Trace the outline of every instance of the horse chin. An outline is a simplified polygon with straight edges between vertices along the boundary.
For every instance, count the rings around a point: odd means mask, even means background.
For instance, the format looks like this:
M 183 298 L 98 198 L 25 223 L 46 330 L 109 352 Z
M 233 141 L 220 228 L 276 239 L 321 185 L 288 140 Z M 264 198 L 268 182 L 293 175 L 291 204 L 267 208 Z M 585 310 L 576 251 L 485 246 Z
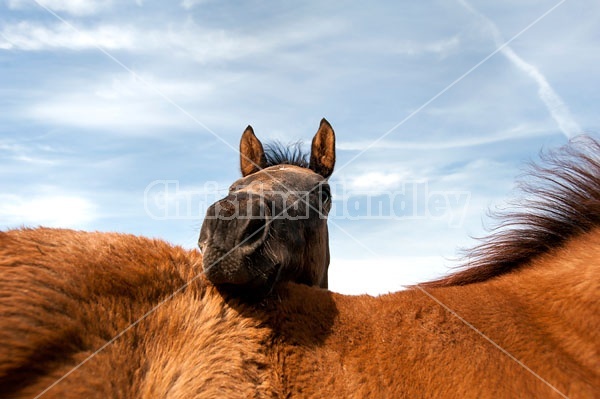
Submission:
M 219 292 L 226 298 L 235 298 L 243 300 L 245 302 L 257 302 L 267 297 L 272 293 L 277 281 L 277 273 L 272 273 L 267 276 L 259 276 L 250 281 L 240 284 L 229 283 L 229 282 L 217 284 L 213 283 Z
M 253 279 L 243 262 L 243 258 L 236 252 L 228 252 L 210 247 L 205 250 L 203 258 L 203 269 L 205 274 L 209 281 L 215 285 L 228 284 L 244 284 Z
M 264 297 L 270 294 L 279 277 L 279 270 L 278 265 L 267 262 L 261 257 L 259 262 L 254 256 L 249 256 L 236 251 L 221 256 L 220 251 L 209 248 L 205 252 L 203 263 L 204 273 L 209 281 L 223 292 L 240 297 Z

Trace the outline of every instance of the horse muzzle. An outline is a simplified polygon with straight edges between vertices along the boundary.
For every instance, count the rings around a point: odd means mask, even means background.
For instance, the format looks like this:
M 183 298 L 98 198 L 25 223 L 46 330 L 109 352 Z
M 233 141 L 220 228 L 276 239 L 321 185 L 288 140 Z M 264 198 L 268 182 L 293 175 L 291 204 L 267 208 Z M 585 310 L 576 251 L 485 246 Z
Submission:
M 269 208 L 264 206 L 264 201 L 239 194 L 235 196 L 229 196 L 210 206 L 202 226 L 198 243 L 203 255 L 203 269 L 208 279 L 215 285 L 227 284 L 246 285 L 256 280 L 267 279 L 264 272 L 252 261 L 257 258 L 256 254 L 266 241 L 269 233 L 270 215 Z

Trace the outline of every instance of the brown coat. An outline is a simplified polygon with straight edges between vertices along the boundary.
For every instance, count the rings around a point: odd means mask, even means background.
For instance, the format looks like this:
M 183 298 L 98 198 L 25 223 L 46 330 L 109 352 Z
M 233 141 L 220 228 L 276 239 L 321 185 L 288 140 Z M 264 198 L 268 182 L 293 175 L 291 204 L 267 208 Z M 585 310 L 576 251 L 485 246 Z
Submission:
M 599 320 L 600 230 L 596 230 L 522 269 L 482 283 L 426 289 L 445 308 L 418 288 L 379 297 L 338 295 L 325 290 L 290 283 L 279 286 L 272 297 L 251 306 L 234 299 L 227 300 L 199 274 L 200 255 L 157 241 L 126 235 L 76 232 L 65 230 L 37 229 L 1 232 L 0 335 L 0 384 L 2 397 L 7 397 L 86 398 L 238 398 L 257 397 L 297 398 L 506 397 L 561 397 L 549 384 L 568 397 L 596 398 L 600 388 Z M 460 320 L 456 315 L 467 321 L 494 343 L 490 342 Z

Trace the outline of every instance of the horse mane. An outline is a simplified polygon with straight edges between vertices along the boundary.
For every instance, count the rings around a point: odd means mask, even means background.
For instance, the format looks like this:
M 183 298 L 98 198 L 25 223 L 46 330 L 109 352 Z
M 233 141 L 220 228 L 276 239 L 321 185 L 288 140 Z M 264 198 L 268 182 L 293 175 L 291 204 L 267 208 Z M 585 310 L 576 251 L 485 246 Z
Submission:
M 444 278 L 421 284 L 425 287 L 439 287 L 465 285 L 484 281 L 513 271 L 525 266 L 533 259 L 563 245 L 569 240 L 600 226 L 600 142 L 590 137 L 582 136 L 573 140 L 567 145 L 557 150 L 540 154 L 542 163 L 530 164 L 530 170 L 519 180 L 517 188 L 524 193 L 523 199 L 509 202 L 509 209 L 498 212 L 490 212 L 491 216 L 499 221 L 488 236 L 480 239 L 481 243 L 470 250 L 464 251 L 466 263 L 460 267 L 464 269 Z
M 302 150 L 302 142 L 297 142 L 285 145 L 278 141 L 265 144 L 266 167 L 284 164 L 297 166 L 305 168 L 309 168 L 308 155 L 309 155 Z

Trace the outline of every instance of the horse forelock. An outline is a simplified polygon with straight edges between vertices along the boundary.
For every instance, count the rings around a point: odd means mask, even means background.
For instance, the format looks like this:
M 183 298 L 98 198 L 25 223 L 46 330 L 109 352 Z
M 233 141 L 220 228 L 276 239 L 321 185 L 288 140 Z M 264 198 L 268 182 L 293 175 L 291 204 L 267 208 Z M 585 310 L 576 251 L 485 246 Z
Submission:
M 534 259 L 564 245 L 569 241 L 600 226 L 600 142 L 590 137 L 582 136 L 572 140 L 569 144 L 555 151 L 540 154 L 542 162 L 530 165 L 530 169 L 518 183 L 518 187 L 523 194 L 523 198 L 509 203 L 510 210 L 490 213 L 498 222 L 487 237 L 480 239 L 481 243 L 470 250 L 464 251 L 466 260 L 462 266 L 463 270 L 444 278 L 422 284 L 429 287 L 464 285 L 484 281 L 516 270 L 527 265 Z
M 276 141 L 265 144 L 266 167 L 268 167 L 285 164 L 289 165 L 293 165 L 305 168 L 309 168 L 308 155 L 310 155 L 302 150 L 302 142 L 297 142 L 285 145 L 280 142 Z

